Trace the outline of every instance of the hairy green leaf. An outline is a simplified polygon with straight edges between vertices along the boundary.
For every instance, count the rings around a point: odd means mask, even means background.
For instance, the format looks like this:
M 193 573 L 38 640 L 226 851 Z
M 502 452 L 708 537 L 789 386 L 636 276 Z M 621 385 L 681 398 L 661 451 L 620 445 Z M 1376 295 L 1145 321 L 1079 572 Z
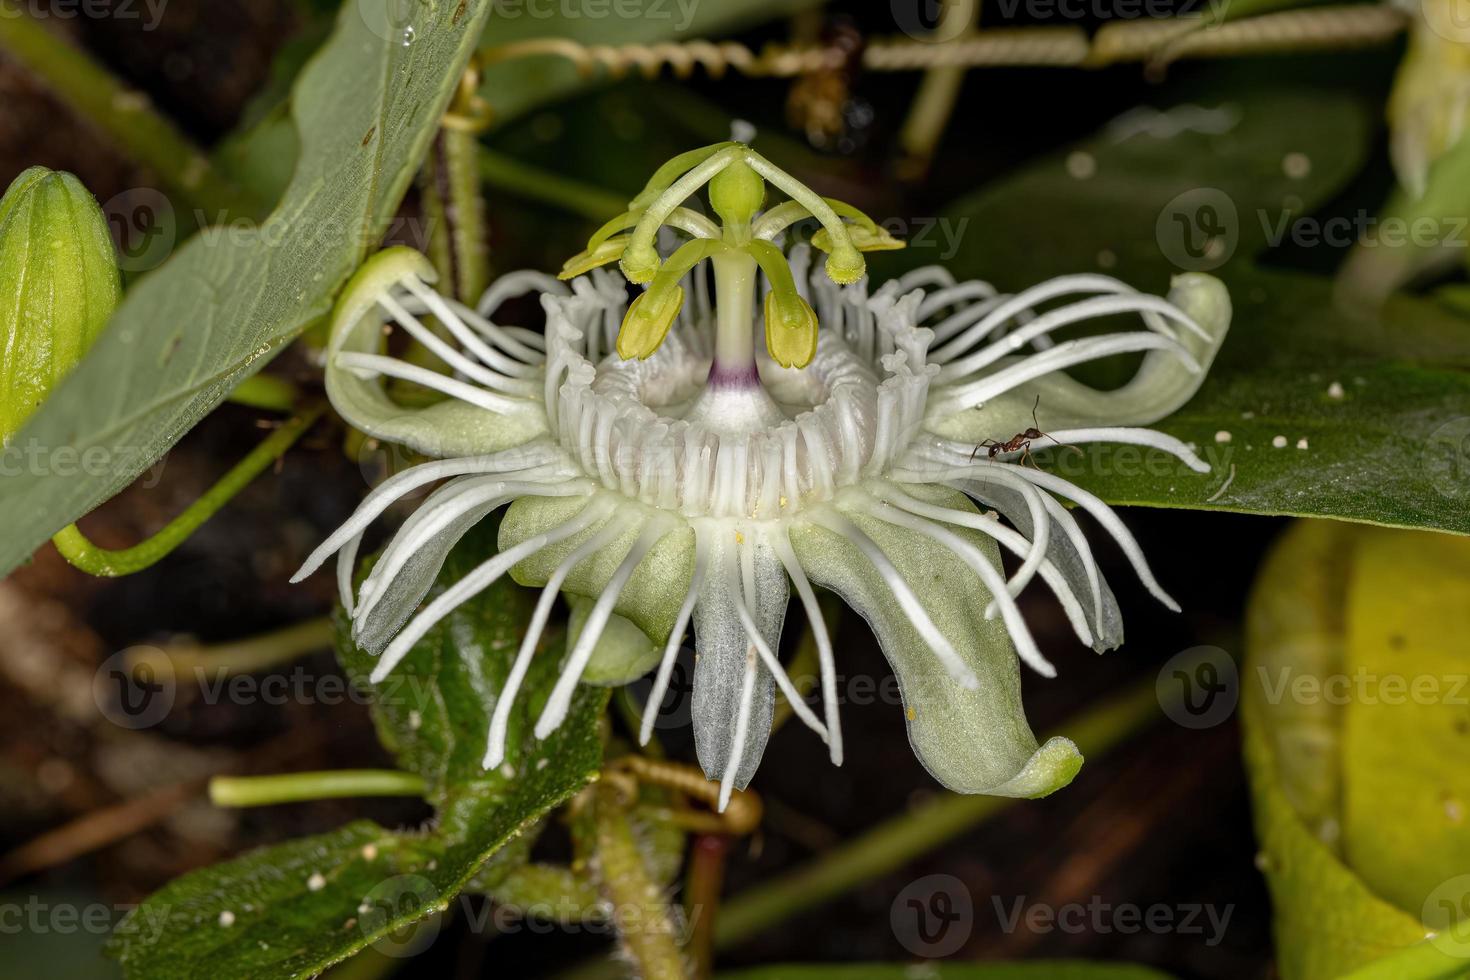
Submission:
M 182 877 L 150 897 L 118 928 L 111 947 L 131 978 L 308 977 L 370 945 L 399 956 L 427 944 L 438 929 L 434 921 L 420 921 L 444 909 L 475 878 L 483 888 L 526 859 L 524 847 L 507 847 L 593 778 L 602 762 L 600 723 L 608 692 L 590 687 L 579 688 L 565 722 L 543 742 L 530 730 L 558 675 L 559 647 L 535 658 L 511 719 L 507 765 L 488 773 L 481 769 L 488 719 L 526 622 L 525 595 L 509 583 L 463 605 L 425 637 L 374 695 L 373 713 L 383 740 L 402 766 L 425 776 L 438 817 L 426 831 L 390 831 L 370 821 L 357 821 L 333 832 L 277 845 Z M 449 556 L 438 587 L 451 583 L 479 562 L 495 540 L 489 525 L 468 535 Z M 338 652 L 355 680 L 369 671 L 373 660 L 350 645 Z M 503 849 L 512 858 L 490 869 L 485 865 Z M 398 931 L 418 922 L 410 935 Z

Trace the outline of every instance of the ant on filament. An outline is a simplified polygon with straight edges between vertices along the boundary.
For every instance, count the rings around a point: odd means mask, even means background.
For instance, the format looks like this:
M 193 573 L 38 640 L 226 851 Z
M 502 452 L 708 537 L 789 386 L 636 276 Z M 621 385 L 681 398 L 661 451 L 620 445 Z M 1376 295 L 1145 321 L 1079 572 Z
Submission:
M 1022 451 L 1022 464 L 1029 462 L 1034 468 L 1038 468 L 1031 456 L 1030 452 L 1032 440 L 1048 438 L 1061 447 L 1070 449 L 1080 454 L 1081 450 L 1074 446 L 1066 446 L 1040 429 L 1036 413 L 1039 406 L 1040 394 L 1033 406 L 1033 426 L 1003 442 L 989 439 L 978 444 L 972 452 L 970 459 L 973 461 L 981 449 L 986 449 L 988 458 L 993 458 L 1002 453 Z

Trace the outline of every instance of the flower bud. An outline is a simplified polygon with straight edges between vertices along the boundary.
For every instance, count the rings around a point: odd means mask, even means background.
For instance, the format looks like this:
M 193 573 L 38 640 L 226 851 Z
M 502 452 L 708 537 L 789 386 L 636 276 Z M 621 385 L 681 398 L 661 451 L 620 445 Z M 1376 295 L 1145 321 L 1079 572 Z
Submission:
M 17 177 L 0 201 L 0 439 L 8 439 L 89 349 L 118 303 L 121 290 L 113 246 L 102 211 L 87 189 L 72 175 L 34 166 Z

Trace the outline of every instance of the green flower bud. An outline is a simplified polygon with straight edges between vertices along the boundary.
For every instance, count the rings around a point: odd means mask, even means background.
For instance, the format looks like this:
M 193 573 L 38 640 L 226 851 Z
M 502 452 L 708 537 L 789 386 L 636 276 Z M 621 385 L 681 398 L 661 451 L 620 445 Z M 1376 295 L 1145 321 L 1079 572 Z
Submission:
M 728 165 L 711 179 L 708 192 L 711 205 L 724 223 L 729 226 L 743 227 L 749 224 L 765 200 L 765 182 L 746 162 L 736 160 Z
M 118 303 L 121 290 L 113 246 L 102 211 L 87 189 L 72 175 L 34 166 L 17 177 L 0 201 L 0 343 L 0 440 L 9 438 L 89 349 Z

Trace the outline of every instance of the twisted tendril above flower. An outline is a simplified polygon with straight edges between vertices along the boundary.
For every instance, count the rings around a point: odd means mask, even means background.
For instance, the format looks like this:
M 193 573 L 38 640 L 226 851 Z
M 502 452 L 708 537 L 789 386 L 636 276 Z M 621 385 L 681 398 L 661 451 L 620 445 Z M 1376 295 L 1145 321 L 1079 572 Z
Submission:
M 387 479 L 304 563 L 297 581 L 338 552 L 340 588 L 358 643 L 379 656 L 373 679 L 384 678 L 437 621 L 504 575 L 544 590 L 504 688 L 489 712 L 485 766 L 518 765 L 510 709 L 560 593 L 572 606 L 571 637 L 557 683 L 533 729 L 542 739 L 562 722 L 577 683 L 620 684 L 656 670 L 640 736 L 648 740 L 691 620 L 696 644 L 692 713 L 698 759 L 725 798 L 752 778 L 769 734 L 777 686 L 842 762 L 836 661 L 814 588 L 832 589 L 868 621 L 899 680 L 913 750 L 938 781 L 955 791 L 1036 797 L 1068 783 L 1082 759 L 1065 737 L 1038 746 L 1020 708 L 1018 657 L 1044 676 L 1055 675 L 1017 610 L 1016 595 L 1038 577 L 1056 595 L 1078 638 L 1101 652 L 1122 642 L 1120 612 L 1079 525 L 1061 499 L 1087 511 L 1117 542 L 1147 588 L 1173 608 L 1124 525 L 1099 498 L 1008 453 L 972 458 L 975 445 L 1025 430 L 1039 395 L 1051 437 L 1071 445 L 1107 440 L 1168 451 L 1198 473 L 1209 469 L 1186 444 L 1140 426 L 1173 412 L 1195 392 L 1227 331 L 1231 305 L 1222 285 L 1206 275 L 1177 276 L 1167 300 L 1092 273 L 1059 277 L 1011 296 L 929 266 L 870 290 L 860 250 L 899 246 L 857 210 L 819 197 L 744 145 L 724 143 L 676 157 L 562 271 L 569 285 L 536 271 L 503 275 L 473 310 L 433 291 L 430 263 L 409 249 L 387 250 L 364 265 L 338 303 L 328 355 L 327 389 L 336 409 L 359 430 L 437 458 Z M 821 671 L 821 712 L 801 699 L 776 655 L 792 586 L 812 626 Z M 447 553 L 469 527 L 508 503 L 496 554 L 422 606 Z M 393 537 L 353 596 L 352 575 L 364 529 L 398 499 L 442 480 Z M 1133 380 L 1110 392 L 1091 389 L 1064 373 L 1077 364 L 1126 352 L 1144 352 Z M 384 322 L 405 330 L 451 370 L 444 374 L 381 354 Z M 537 293 L 546 317 L 544 334 L 494 321 L 506 299 Z M 823 226 L 811 243 L 828 254 L 824 272 L 813 272 L 807 245 L 784 254 L 777 242 L 791 224 L 810 217 Z M 1140 327 L 1054 342 L 1055 330 L 1120 314 L 1136 314 Z M 432 388 L 443 399 L 422 409 L 403 408 L 385 394 L 383 378 Z M 683 206 L 706 182 L 719 225 Z M 601 267 L 617 259 L 628 280 L 649 285 L 630 305 L 626 286 Z M 764 351 L 754 343 L 756 288 L 765 288 Z M 761 213 L 767 181 L 791 198 Z M 688 239 L 660 258 L 660 237 Z M 1007 579 L 999 549 L 1019 559 Z M 714 289 L 699 262 L 711 259 Z

